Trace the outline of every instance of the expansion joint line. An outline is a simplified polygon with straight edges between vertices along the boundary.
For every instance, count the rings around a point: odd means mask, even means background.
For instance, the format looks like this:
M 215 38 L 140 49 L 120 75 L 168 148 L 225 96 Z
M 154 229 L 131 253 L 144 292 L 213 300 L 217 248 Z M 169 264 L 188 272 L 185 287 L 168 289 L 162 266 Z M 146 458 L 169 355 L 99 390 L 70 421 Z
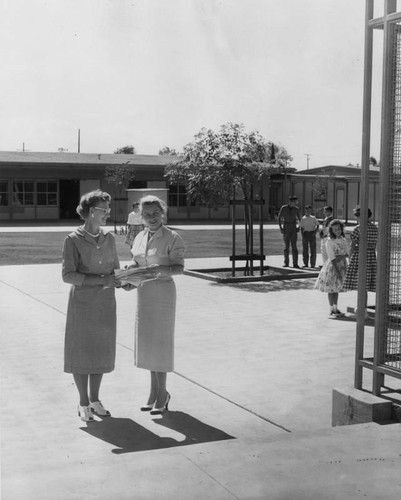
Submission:
M 250 413 L 274 426 L 278 427 L 286 432 L 291 433 L 292 431 L 281 425 L 261 415 L 256 412 L 251 410 L 220 394 L 184 375 L 178 372 L 174 371 L 174 373 L 178 376 L 199 387 L 224 400 Z

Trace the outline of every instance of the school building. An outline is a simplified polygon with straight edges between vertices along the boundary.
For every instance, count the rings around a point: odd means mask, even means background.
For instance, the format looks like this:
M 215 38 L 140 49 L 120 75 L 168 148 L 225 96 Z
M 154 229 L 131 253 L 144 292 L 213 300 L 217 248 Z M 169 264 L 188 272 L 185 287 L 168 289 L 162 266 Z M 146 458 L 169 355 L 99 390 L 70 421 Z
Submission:
M 127 191 L 120 192 L 105 180 L 105 170 L 107 166 L 128 164 L 133 171 L 134 178 L 129 185 L 128 189 L 167 189 L 168 221 L 230 221 L 232 216 L 230 205 L 212 209 L 188 202 L 185 185 L 169 185 L 164 173 L 165 166 L 173 161 L 175 157 L 156 155 L 95 154 L 84 153 L 52 152 L 0 152 L 0 221 L 34 221 L 67 220 L 77 218 L 75 210 L 81 195 L 93 189 L 99 188 L 110 193 L 113 197 L 111 221 L 124 222 L 131 208 Z M 264 182 L 262 189 L 264 201 L 263 216 L 266 221 L 275 218 L 282 204 L 286 203 L 290 195 L 298 195 L 300 208 L 307 204 L 311 204 L 316 214 L 321 218 L 322 206 L 333 205 L 335 217 L 347 220 L 352 218 L 352 209 L 359 203 L 360 193 L 360 169 L 352 166 L 326 166 L 302 171 L 290 169 L 285 172 L 272 171 L 269 181 Z M 376 219 L 378 215 L 378 195 L 379 173 L 378 169 L 372 169 L 370 173 L 370 206 Z M 255 188 L 255 198 L 260 198 L 260 188 Z M 259 208 L 255 206 L 255 220 L 258 220 Z M 241 219 L 242 215 L 237 208 L 237 218 Z

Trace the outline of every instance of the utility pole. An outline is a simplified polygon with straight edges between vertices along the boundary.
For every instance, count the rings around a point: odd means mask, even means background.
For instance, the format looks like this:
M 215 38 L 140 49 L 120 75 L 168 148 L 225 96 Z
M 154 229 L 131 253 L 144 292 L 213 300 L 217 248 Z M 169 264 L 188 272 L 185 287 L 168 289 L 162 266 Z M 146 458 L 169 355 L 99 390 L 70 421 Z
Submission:
M 80 153 L 80 129 L 78 129 L 78 153 Z
M 307 169 L 309 169 L 309 159 L 311 155 L 312 154 L 304 154 L 307 158 Z

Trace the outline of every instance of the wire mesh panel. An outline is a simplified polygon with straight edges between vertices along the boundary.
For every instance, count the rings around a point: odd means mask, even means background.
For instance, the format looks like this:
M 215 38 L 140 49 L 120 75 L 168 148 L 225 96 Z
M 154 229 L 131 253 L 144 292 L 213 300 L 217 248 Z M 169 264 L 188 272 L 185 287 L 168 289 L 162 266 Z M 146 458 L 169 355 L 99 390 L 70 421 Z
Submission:
M 382 348 L 384 365 L 401 371 L 401 24 L 395 24 L 393 32 L 391 93 L 391 115 L 389 141 L 390 139 L 389 149 L 390 153 L 389 160 L 386 170 L 388 191 L 388 195 L 383 202 L 384 216 L 381 223 L 388 223 L 386 251 L 380 258 L 386 258 L 386 271 L 385 275 L 387 279 L 378 284 L 377 289 L 378 294 L 385 294 L 386 300 L 382 302 L 385 309 L 383 316 L 384 320 L 384 330 L 382 334 L 383 343 Z

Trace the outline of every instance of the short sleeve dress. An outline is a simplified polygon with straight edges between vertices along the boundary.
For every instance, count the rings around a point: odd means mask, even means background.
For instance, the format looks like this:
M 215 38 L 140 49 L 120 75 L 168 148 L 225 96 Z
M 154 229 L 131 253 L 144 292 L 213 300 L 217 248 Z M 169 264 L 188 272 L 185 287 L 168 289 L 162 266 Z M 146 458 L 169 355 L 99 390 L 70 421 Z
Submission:
M 337 238 L 326 238 L 326 248 L 327 258 L 324 262 L 316 282 L 314 288 L 320 291 L 328 293 L 334 293 L 343 292 L 343 282 L 347 267 L 347 262 L 346 258 L 349 252 L 348 245 L 345 237 L 341 236 Z M 332 262 L 335 258 L 340 272 L 340 278 L 336 273 Z
M 105 234 L 101 231 L 98 241 L 89 235 L 80 227 L 68 235 L 64 243 L 62 271 L 63 281 L 72 285 L 70 291 L 65 332 L 64 371 L 68 373 L 81 374 L 99 374 L 113 371 L 115 364 L 116 342 L 116 304 L 114 288 L 105 288 L 101 285 L 95 286 L 87 286 L 83 284 L 86 274 L 105 275 L 110 275 L 119 265 L 114 236 L 110 233 Z
M 372 222 L 368 220 L 367 231 L 367 247 L 366 270 L 366 290 L 374 292 L 376 289 L 377 261 L 376 256 L 376 248 L 378 237 L 378 227 Z M 359 252 L 360 227 L 359 223 L 354 229 L 350 237 L 355 244 L 355 249 L 350 258 L 349 264 L 344 282 L 344 289 L 349 290 L 358 290 L 358 284 Z
M 138 294 L 135 329 L 135 365 L 140 368 L 161 372 L 171 372 L 174 368 L 174 339 L 176 300 L 176 289 L 174 280 L 170 277 L 145 280 L 138 288 Z M 131 252 L 136 263 L 141 267 L 146 267 L 157 264 L 170 266 L 176 264 L 184 265 L 184 243 L 181 237 L 175 232 L 162 225 L 151 237 L 147 228 L 135 238 Z

